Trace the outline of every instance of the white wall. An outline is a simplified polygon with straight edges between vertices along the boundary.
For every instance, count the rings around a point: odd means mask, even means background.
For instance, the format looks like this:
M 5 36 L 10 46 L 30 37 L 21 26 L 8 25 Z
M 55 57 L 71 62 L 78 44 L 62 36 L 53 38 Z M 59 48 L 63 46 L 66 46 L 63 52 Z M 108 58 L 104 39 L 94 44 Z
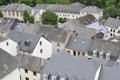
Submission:
M 39 74 L 41 73 L 37 73 L 35 77 L 35 75 L 33 75 L 33 71 L 29 71 L 28 69 L 28 73 L 25 73 L 25 70 L 21 68 L 20 67 L 20 72 L 21 80 L 26 80 L 26 77 L 30 79 L 28 80 L 40 80 L 41 75 Z M 14 80 L 14 79 L 13 78 L 13 80 Z
M 92 14 L 97 20 L 101 18 L 102 18 L 103 14 L 103 12 L 96 13 L 88 12 L 80 12 L 80 17 L 84 16 L 88 14 Z
M 52 55 L 52 51 L 53 53 L 52 48 L 52 43 L 47 40 L 43 37 L 41 37 L 36 46 L 32 54 L 34 56 L 46 59 L 51 57 Z M 42 43 L 42 45 L 40 45 L 40 40 Z M 42 49 L 42 53 L 41 54 L 40 49 Z
M 0 42 L 0 48 L 4 50 L 14 56 L 18 55 L 17 54 L 17 49 L 18 51 L 17 47 L 18 47 L 17 43 L 9 39 L 6 40 L 2 42 Z M 7 44 L 8 42 L 8 46 Z
M 20 76 L 18 68 L 16 69 L 12 72 L 0 80 L 20 80 Z

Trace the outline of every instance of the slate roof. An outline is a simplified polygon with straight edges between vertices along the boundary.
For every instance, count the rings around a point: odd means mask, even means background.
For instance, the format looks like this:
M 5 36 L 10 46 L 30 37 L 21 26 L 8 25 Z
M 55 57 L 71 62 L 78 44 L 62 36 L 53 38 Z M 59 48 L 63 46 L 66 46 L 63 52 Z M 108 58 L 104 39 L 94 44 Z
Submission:
M 42 35 L 50 41 L 55 42 L 65 43 L 66 41 L 69 37 L 69 35 L 70 33 L 63 29 L 59 28 L 52 27 L 44 26 L 45 27 L 40 27 L 40 28 L 37 34 L 38 34 Z
M 60 76 L 60 77 L 64 75 L 65 76 L 67 76 L 68 80 L 77 80 L 75 79 L 80 80 L 94 80 L 95 74 L 101 63 L 102 64 L 104 65 L 106 62 L 105 60 L 101 59 L 99 59 L 99 60 L 95 58 L 89 59 L 86 57 L 81 56 L 77 56 L 75 57 L 68 53 L 68 52 L 64 50 L 57 53 L 57 54 L 50 58 L 50 59 L 47 63 L 44 69 L 44 74 L 46 74 L 48 75 L 51 74 L 51 75 L 56 77 Z M 48 72 L 50 73 L 49 74 L 47 74 L 49 73 Z
M 18 68 L 18 63 L 15 61 L 17 61 L 13 56 L 1 49 L 0 50 L 0 65 L 1 63 L 0 68 L 0 79 L 1 79 L 8 75 L 17 68 Z
M 32 9 L 32 8 L 24 4 L 10 3 L 12 4 L 8 4 L 4 10 L 11 11 L 18 11 L 23 12 L 23 11 Z
M 119 80 L 120 78 L 120 74 L 119 76 L 120 72 L 120 67 L 118 68 L 111 67 L 113 68 L 109 67 L 103 66 L 101 70 L 101 72 L 98 80 L 115 80 L 113 79 Z
M 38 42 L 41 36 L 37 35 L 36 35 L 25 33 L 13 31 L 10 31 L 10 33 L 8 35 L 9 38 L 18 43 L 21 51 L 25 51 L 26 53 L 26 51 L 32 53 Z
M 77 33 L 79 35 L 89 36 L 93 36 L 97 33 L 96 32 L 95 30 L 86 28 L 85 26 L 90 24 L 94 22 L 96 22 L 96 18 L 92 15 L 90 14 L 87 15 L 76 19 L 71 20 L 60 25 L 59 26 L 60 28 L 64 28 L 66 30 L 76 31 L 74 32 Z M 87 32 L 87 33 L 86 34 L 86 32 Z
M 46 61 L 44 59 L 36 57 L 30 55 L 22 54 L 21 53 L 16 56 L 16 57 L 18 60 L 20 64 L 20 68 L 26 69 L 32 71 L 36 72 L 41 73 L 46 63 Z
M 98 53 L 99 52 L 103 50 L 105 54 L 109 52 L 110 51 L 111 52 L 111 56 L 116 57 L 114 58 L 118 58 L 120 50 L 120 44 L 113 42 L 105 40 L 98 39 L 94 39 L 90 49 L 90 51 L 92 51 L 96 49 L 97 49 Z
M 4 41 L 8 39 L 7 37 L 0 36 L 0 42 Z
M 88 6 L 79 11 L 82 12 L 89 12 L 98 13 L 103 11 L 103 10 L 95 6 Z
M 110 17 L 105 21 L 104 25 L 111 28 L 118 28 L 120 25 L 120 19 Z
M 19 23 L 19 20 L 11 18 L 1 18 L 0 21 L 0 32 L 3 32 L 5 30 L 10 30 L 15 26 L 18 21 Z
M 107 28 L 104 27 L 104 26 L 97 22 L 90 24 L 85 27 L 96 30 L 97 32 L 101 32 L 105 34 L 109 32 Z
M 80 3 L 75 3 L 67 5 L 59 4 L 38 4 L 33 8 L 35 9 L 44 10 L 48 10 L 46 9 L 52 10 L 56 12 L 60 12 L 69 13 L 74 13 L 79 14 L 81 9 L 85 8 L 84 7 L 84 5 Z
M 91 45 L 92 41 L 93 40 L 87 37 L 79 36 L 71 36 L 68 42 L 66 47 L 67 49 L 71 49 L 77 51 L 84 52 L 88 52 L 89 49 Z

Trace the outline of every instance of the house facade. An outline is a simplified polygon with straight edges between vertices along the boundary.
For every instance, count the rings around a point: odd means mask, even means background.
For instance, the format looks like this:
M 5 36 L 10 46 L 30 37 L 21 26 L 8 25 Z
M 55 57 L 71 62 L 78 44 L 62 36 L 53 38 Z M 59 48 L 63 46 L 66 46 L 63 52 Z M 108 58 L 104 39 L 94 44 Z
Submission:
M 58 16 L 58 18 L 59 18 L 74 19 L 80 17 L 80 12 L 79 11 L 84 8 L 84 5 L 80 3 L 75 3 L 67 5 L 57 4 L 37 4 L 32 10 L 33 14 L 35 17 L 35 21 L 40 21 L 41 16 L 43 12 L 47 10 L 51 10 L 55 12 Z
M 12 40 L 8 38 L 2 37 L 0 37 L 1 41 L 0 44 L 0 48 L 4 50 L 10 54 L 14 56 L 16 56 L 19 52 L 19 47 L 17 43 Z
M 114 38 L 117 36 L 120 36 L 120 19 L 110 17 L 105 21 L 104 25 L 109 31 L 110 32 L 106 35 L 107 37 L 107 39 Z
M 80 11 L 80 17 L 83 16 L 88 15 L 86 14 L 91 14 L 92 15 L 98 20 L 102 18 L 103 16 L 103 10 L 95 6 L 88 6 L 86 7 L 81 10 Z
M 20 63 L 21 64 L 19 68 L 20 74 L 20 79 L 23 80 L 40 80 L 41 76 L 42 76 L 42 72 L 44 68 L 45 64 L 45 60 L 41 58 L 36 57 L 24 54 L 18 54 L 17 57 Z M 32 65 L 31 63 L 32 61 Z
M 24 4 L 20 4 L 12 3 L 10 5 L 9 3 L 3 11 L 3 17 L 6 18 L 16 18 L 21 21 L 23 21 L 23 13 L 26 9 L 27 10 L 31 12 L 31 7 L 28 6 Z
M 25 33 L 13 31 L 11 31 L 8 35 L 8 37 L 12 39 L 14 41 L 18 43 L 20 48 L 20 53 L 22 53 L 38 57 L 46 59 L 50 58 L 52 55 L 52 51 L 53 53 L 52 48 L 52 43 L 48 40 L 42 36 L 36 35 Z

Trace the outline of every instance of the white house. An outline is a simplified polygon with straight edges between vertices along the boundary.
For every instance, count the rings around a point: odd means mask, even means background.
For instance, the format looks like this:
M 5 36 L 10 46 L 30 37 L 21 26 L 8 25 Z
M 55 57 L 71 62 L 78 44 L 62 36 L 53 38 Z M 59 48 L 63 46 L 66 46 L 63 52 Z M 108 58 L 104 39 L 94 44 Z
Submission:
M 24 4 L 20 4 L 12 3 L 10 5 L 9 3 L 3 11 L 3 17 L 6 18 L 16 18 L 21 21 L 23 21 L 23 13 L 26 9 L 27 10 L 31 11 L 31 7 L 28 6 Z
M 0 50 L 0 64 L 1 62 L 0 69 L 0 80 L 15 80 L 13 79 L 18 80 L 20 80 L 19 74 L 20 76 L 18 68 L 18 63 L 15 61 L 18 61 L 14 58 L 16 57 L 14 57 L 8 53 L 1 49 Z
M 8 38 L 7 38 L 0 36 L 0 48 L 4 50 L 8 53 L 14 56 L 16 56 L 18 54 L 19 48 L 18 44 L 14 41 Z
M 84 5 L 80 3 L 75 3 L 67 5 L 59 4 L 37 4 L 32 10 L 32 14 L 34 15 L 35 19 L 35 21 L 40 21 L 41 16 L 43 12 L 47 10 L 51 10 L 55 12 L 58 16 L 58 18 L 62 17 L 63 18 L 70 19 L 74 19 L 80 17 L 80 10 L 84 8 Z
M 109 34 L 107 35 L 109 40 L 109 38 L 114 38 L 116 36 L 120 36 L 120 19 L 110 17 L 105 21 L 104 26 L 109 30 Z
M 88 14 L 92 14 L 97 20 L 102 18 L 103 14 L 103 10 L 95 6 L 88 6 L 80 10 L 80 17 L 83 16 L 87 15 Z
M 41 58 L 36 57 L 24 54 L 19 54 L 18 53 L 17 58 L 20 63 L 21 64 L 19 68 L 20 74 L 20 79 L 23 80 L 40 80 L 41 76 L 42 76 L 42 72 L 44 68 L 46 60 Z
M 38 57 L 46 59 L 50 58 L 52 55 L 52 43 L 48 40 L 42 36 L 36 35 L 25 33 L 13 31 L 11 31 L 8 35 L 8 37 L 19 44 L 20 49 L 20 53 L 22 53 Z

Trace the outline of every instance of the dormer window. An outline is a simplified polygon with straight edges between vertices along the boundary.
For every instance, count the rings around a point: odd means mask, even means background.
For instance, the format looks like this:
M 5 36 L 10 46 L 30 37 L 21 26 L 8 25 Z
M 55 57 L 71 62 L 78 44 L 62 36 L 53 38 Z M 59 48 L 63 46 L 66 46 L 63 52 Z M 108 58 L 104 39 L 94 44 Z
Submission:
M 102 51 L 104 50 L 100 51 L 99 56 L 101 58 L 103 58 L 104 51 Z
M 109 51 L 106 55 L 106 60 L 110 60 L 110 58 L 111 52 Z
M 7 47 L 9 44 L 7 41 L 6 43 Z
M 97 49 L 93 50 L 93 56 L 96 57 L 97 55 Z
M 44 75 L 44 80 L 48 80 L 48 76 L 46 75 Z

